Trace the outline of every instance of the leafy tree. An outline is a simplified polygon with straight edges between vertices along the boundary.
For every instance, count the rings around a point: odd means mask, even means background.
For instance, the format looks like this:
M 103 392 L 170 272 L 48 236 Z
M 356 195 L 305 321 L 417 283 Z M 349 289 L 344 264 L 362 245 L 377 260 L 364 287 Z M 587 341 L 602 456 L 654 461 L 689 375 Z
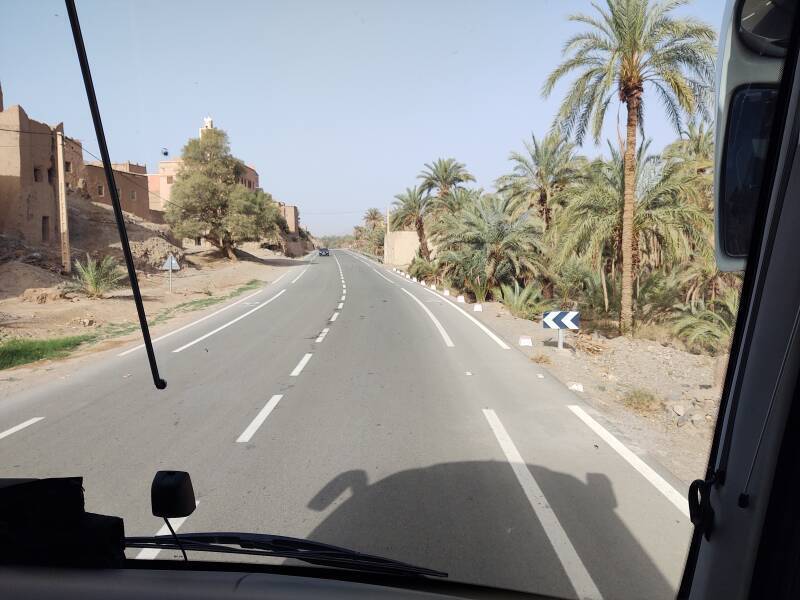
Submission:
M 589 126 L 595 141 L 599 141 L 607 108 L 614 97 L 626 105 L 627 115 L 624 151 L 624 197 L 620 239 L 622 255 L 620 331 L 625 333 L 631 332 L 633 318 L 634 236 L 637 129 L 643 126 L 643 99 L 646 88 L 650 88 L 661 101 L 668 117 L 679 132 L 683 113 L 692 113 L 701 105 L 706 88 L 713 79 L 714 33 L 712 28 L 694 19 L 674 17 L 671 12 L 685 2 L 678 0 L 607 0 L 605 8 L 595 4 L 596 15 L 575 14 L 569 20 L 587 25 L 589 29 L 570 38 L 562 49 L 566 59 L 550 74 L 543 87 L 543 95 L 548 96 L 558 81 L 570 73 L 577 72 L 577 77 L 566 94 L 555 120 L 567 134 L 573 134 L 580 144 Z
M 379 209 L 375 208 L 369 208 L 365 213 L 363 219 L 366 226 L 370 229 L 374 229 L 377 227 L 382 225 L 384 221 L 383 215 Z
M 520 212 L 515 201 L 507 195 L 485 195 L 473 203 L 468 205 L 458 213 L 444 216 L 440 235 L 437 239 L 442 251 L 439 261 L 445 273 L 455 282 L 475 292 L 479 290 L 483 294 L 516 276 L 521 276 L 523 272 L 538 273 L 541 269 L 541 222 L 526 211 Z
M 393 204 L 395 208 L 390 217 L 392 229 L 398 229 L 413 228 L 418 235 L 420 256 L 428 262 L 431 258 L 430 251 L 428 246 L 424 220 L 431 205 L 431 197 L 418 187 L 414 186 L 395 196 L 396 200 Z
M 525 152 L 511 152 L 510 159 L 514 164 L 512 173 L 501 177 L 498 181 L 498 188 L 509 193 L 512 197 L 521 199 L 525 207 L 529 209 L 536 208 L 543 221 L 545 231 L 550 228 L 554 199 L 558 199 L 558 194 L 570 183 L 574 183 L 579 175 L 581 163 L 575 153 L 575 147 L 559 130 L 554 130 L 539 141 L 533 134 L 530 142 L 524 142 Z
M 251 190 L 238 183 L 244 168 L 243 162 L 232 156 L 226 133 L 218 129 L 209 129 L 199 138 L 192 139 L 183 147 L 182 164 L 171 192 L 171 199 L 166 212 L 166 218 L 176 235 L 183 237 L 203 237 L 216 247 L 223 251 L 229 259 L 236 260 L 235 249 L 236 244 L 245 241 L 255 240 L 274 233 L 280 222 L 279 210 L 269 195 L 260 190 Z
M 632 226 L 632 234 L 636 244 L 631 255 L 634 265 L 634 276 L 639 277 L 643 268 L 653 269 L 687 262 L 700 254 L 710 252 L 708 237 L 711 227 L 710 215 L 691 200 L 700 193 L 698 176 L 669 163 L 665 164 L 656 158 L 646 156 L 647 144 L 643 144 L 637 152 L 636 163 L 635 199 L 637 208 Z M 553 258 L 558 269 L 575 255 L 585 256 L 598 272 L 607 299 L 606 279 L 607 271 L 614 277 L 624 259 L 623 251 L 624 182 L 626 174 L 623 156 L 609 144 L 611 160 L 598 159 L 591 164 L 586 179 L 574 188 L 569 204 L 560 214 L 554 228 L 559 236 L 558 252 Z
M 418 177 L 422 182 L 419 189 L 426 194 L 436 190 L 436 195 L 440 198 L 444 197 L 454 188 L 464 183 L 476 180 L 466 169 L 465 165 L 452 158 L 438 159 L 432 163 L 426 163 L 423 170 Z

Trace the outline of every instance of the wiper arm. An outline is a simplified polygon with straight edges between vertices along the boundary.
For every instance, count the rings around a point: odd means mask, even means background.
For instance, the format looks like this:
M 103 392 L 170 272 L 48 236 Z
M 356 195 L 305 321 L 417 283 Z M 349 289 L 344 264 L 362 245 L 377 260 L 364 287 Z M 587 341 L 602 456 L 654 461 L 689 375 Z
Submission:
M 297 559 L 312 564 L 379 573 L 403 575 L 423 575 L 435 577 L 447 577 L 447 573 L 398 561 L 327 544 L 296 538 L 265 534 L 222 532 L 211 532 L 207 533 L 186 533 L 178 534 L 174 537 L 170 535 L 141 537 L 129 537 L 124 540 L 127 548 L 183 549 L 189 551 L 214 552 L 263 556 Z

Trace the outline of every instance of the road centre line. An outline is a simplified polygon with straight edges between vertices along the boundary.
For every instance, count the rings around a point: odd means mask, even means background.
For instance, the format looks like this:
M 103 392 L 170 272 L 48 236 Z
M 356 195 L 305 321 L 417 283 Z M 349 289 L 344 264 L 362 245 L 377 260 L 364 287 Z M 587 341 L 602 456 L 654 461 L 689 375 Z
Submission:
M 330 319 L 328 320 L 331 322 L 335 322 L 339 315 L 339 312 L 334 312 Z
M 0 439 L 7 437 L 32 425 L 44 419 L 44 417 L 35 417 L 23 422 L 0 433 Z
M 207 338 L 230 326 L 267 305 L 287 291 L 285 287 L 278 293 L 254 308 L 234 319 L 190 342 L 172 351 L 174 353 L 178 353 Z
M 673 487 L 654 470 L 635 454 L 580 407 L 576 405 L 568 405 L 568 408 L 604 441 L 672 503 L 685 517 L 689 518 L 689 511 L 687 498 Z
M 136 555 L 135 559 L 151 560 L 155 559 L 161 550 L 157 548 L 144 548 Z M 179 518 L 174 518 L 170 519 L 170 523 L 176 533 L 188 517 L 181 517 Z M 156 532 L 155 536 L 161 536 L 170 535 L 171 533 L 166 523 Z M 196 506 L 199 506 L 199 501 L 196 501 Z
M 327 334 L 330 330 L 329 328 L 324 328 L 319 335 L 315 341 L 316 343 L 320 343 L 323 341 Z
M 427 307 L 414 295 L 407 290 L 401 287 L 400 289 L 411 297 L 427 314 L 441 335 L 447 347 L 455 347 L 451 339 L 439 321 Z
M 288 270 L 273 281 L 268 283 L 265 287 L 247 296 L 225 306 L 207 315 L 152 340 L 153 344 L 191 327 L 215 316 L 263 292 L 269 286 L 277 283 L 288 274 Z M 136 346 L 118 354 L 117 356 L 121 357 L 140 349 L 144 348 L 144 344 L 140 344 Z
M 345 303 L 341 302 L 340 302 L 337 307 L 337 309 L 341 310 L 343 308 L 343 304 Z
M 312 353 L 306 353 L 294 369 L 290 374 L 291 377 L 295 377 L 299 376 L 299 375 L 310 360 L 313 355 Z
M 305 273 L 310 267 L 310 263 L 302 270 L 300 274 L 291 281 L 291 285 L 297 282 Z
M 267 418 L 283 396 L 279 394 L 272 396 L 270 399 L 251 422 L 243 432 L 236 440 L 237 443 L 248 443 L 250 440 Z
M 346 296 L 347 295 L 342 294 L 344 295 L 342 295 L 340 300 L 343 301 L 345 300 Z
M 579 598 L 602 598 L 600 592 L 580 558 L 552 508 L 502 423 L 493 409 L 483 409 L 483 413 L 527 498 Z

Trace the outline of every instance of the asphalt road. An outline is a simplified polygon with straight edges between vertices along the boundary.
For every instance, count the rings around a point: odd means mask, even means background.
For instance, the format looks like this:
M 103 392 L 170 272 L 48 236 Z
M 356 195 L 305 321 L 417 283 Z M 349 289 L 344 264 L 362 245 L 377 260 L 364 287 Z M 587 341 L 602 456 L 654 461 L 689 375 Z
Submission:
M 657 465 L 598 422 L 602 420 L 551 375 L 473 319 L 464 306 L 348 251 L 334 251 L 330 257 L 310 257 L 251 297 L 155 343 L 166 391 L 154 390 L 142 349 L 99 355 L 93 365 L 0 402 L 0 477 L 83 475 L 88 510 L 123 516 L 128 535 L 154 535 L 162 526 L 149 507 L 150 481 L 159 468 L 190 471 L 199 503 L 194 514 L 179 523 L 180 531 L 255 531 L 311 538 L 446 571 L 453 579 L 568 597 L 673 598 L 684 562 L 690 529 L 682 489 Z

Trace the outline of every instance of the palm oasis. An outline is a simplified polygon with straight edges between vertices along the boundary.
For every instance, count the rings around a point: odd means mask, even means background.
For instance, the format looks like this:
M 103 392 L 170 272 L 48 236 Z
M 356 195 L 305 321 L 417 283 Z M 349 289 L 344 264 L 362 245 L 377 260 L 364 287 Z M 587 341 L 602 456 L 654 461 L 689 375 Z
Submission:
M 562 60 L 544 81 L 542 96 L 552 95 L 560 81 L 568 84 L 550 130 L 529 133 L 519 148 L 510 150 L 508 172 L 498 177 L 489 191 L 474 186 L 475 179 L 466 165 L 449 156 L 424 163 L 414 183 L 395 196 L 388 218 L 390 229 L 415 231 L 420 247 L 408 271 L 414 276 L 463 293 L 478 301 L 490 299 L 502 302 L 517 316 L 539 319 L 543 310 L 580 309 L 585 325 L 604 332 L 635 336 L 644 326 L 656 325 L 698 352 L 724 352 L 730 339 L 740 281 L 737 275 L 718 273 L 713 258 L 713 203 L 711 197 L 713 134 L 708 118 L 716 39 L 714 31 L 704 23 L 674 14 L 683 1 L 608 0 L 594 5 L 592 12 L 569 17 L 583 29 L 563 43 Z M 372 231 L 379 211 L 371 209 L 348 244 L 376 256 L 383 252 Z M 659 152 L 651 152 L 645 124 L 650 120 L 666 120 L 674 127 L 675 141 Z M 602 140 L 603 127 L 618 107 L 623 117 L 616 140 Z M 600 152 L 588 157 L 586 142 L 591 142 Z

